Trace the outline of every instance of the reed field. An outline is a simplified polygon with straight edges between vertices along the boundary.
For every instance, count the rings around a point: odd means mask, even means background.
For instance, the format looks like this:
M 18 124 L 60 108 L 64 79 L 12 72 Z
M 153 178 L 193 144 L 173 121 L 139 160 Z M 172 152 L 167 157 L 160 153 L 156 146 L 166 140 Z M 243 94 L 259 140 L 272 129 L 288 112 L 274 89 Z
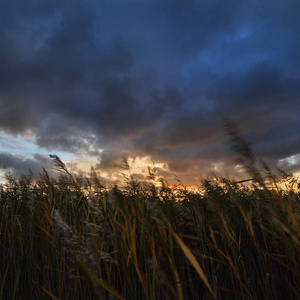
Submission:
M 33 181 L 32 174 L 22 175 L 17 180 L 8 174 L 0 189 L 0 299 L 151 299 L 300 299 L 300 230 L 300 205 L 299 180 L 281 170 L 271 171 L 267 166 L 256 159 L 247 143 L 231 128 L 232 145 L 240 162 L 248 173 L 251 181 L 239 182 L 222 178 L 204 180 L 198 190 L 189 190 L 180 184 L 174 188 L 170 188 L 165 180 L 157 177 L 154 169 L 149 169 L 149 182 L 142 183 L 127 175 L 124 186 L 106 187 L 98 178 L 94 171 L 86 178 L 71 174 L 59 157 L 52 155 L 54 165 L 60 172 L 60 178 L 51 178 L 45 169 L 37 180 Z

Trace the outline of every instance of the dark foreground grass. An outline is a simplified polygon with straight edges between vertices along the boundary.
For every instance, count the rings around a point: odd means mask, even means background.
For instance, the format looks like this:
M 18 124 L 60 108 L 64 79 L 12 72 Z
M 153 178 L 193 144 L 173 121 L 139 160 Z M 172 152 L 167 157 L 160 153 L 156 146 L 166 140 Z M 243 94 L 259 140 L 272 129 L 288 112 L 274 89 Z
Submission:
M 300 292 L 299 222 L 300 218 L 299 181 L 283 172 L 281 177 L 275 177 L 266 166 L 264 176 L 257 170 L 251 158 L 247 157 L 248 171 L 253 178 L 251 186 L 244 186 L 239 183 L 223 179 L 203 182 L 203 190 L 170 189 L 165 183 L 160 187 L 155 187 L 152 173 L 153 182 L 146 187 L 129 178 L 125 188 L 105 189 L 94 173 L 88 178 L 82 178 L 71 175 L 57 156 L 52 156 L 56 167 L 62 171 L 60 179 L 52 179 L 45 170 L 34 185 L 30 175 L 23 175 L 17 180 L 8 176 L 6 184 L 0 188 L 0 299 L 195 299 L 298 299 Z

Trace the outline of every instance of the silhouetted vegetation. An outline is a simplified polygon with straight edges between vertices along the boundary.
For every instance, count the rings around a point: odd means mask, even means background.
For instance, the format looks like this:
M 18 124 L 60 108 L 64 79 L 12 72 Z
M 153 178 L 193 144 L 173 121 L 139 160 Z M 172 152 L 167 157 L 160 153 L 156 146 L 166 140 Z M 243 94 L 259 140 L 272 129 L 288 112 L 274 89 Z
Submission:
M 58 179 L 51 178 L 45 169 L 37 181 L 33 181 L 32 174 L 22 175 L 18 180 L 9 175 L 0 190 L 0 299 L 103 299 L 298 299 L 300 292 L 300 258 L 299 254 L 300 244 L 299 223 L 300 219 L 299 180 L 280 170 L 276 175 L 264 164 L 261 171 L 251 150 L 235 130 L 232 124 L 228 124 L 234 147 L 241 162 L 251 176 L 252 182 L 241 183 L 223 178 L 204 181 L 198 191 L 190 191 L 181 186 L 171 189 L 164 180 L 160 186 L 156 185 L 155 170 L 149 169 L 149 186 L 142 185 L 129 176 L 125 187 L 106 188 L 92 169 L 90 177 L 84 178 L 70 173 L 62 161 L 56 155 L 52 156 L 55 166 L 62 173 Z

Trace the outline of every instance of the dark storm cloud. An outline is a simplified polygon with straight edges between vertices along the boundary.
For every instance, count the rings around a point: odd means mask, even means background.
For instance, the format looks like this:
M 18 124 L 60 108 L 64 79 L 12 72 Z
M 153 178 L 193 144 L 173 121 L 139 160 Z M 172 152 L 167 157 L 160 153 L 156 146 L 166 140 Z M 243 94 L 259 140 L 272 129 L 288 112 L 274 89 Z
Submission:
M 51 150 L 58 150 L 100 156 L 99 168 L 112 168 L 121 156 L 151 156 L 155 161 L 167 163 L 171 171 L 184 172 L 191 170 L 207 169 L 216 162 L 223 162 L 229 165 L 232 155 L 224 138 L 223 119 L 228 118 L 237 122 L 259 155 L 275 162 L 279 159 L 299 153 L 300 104 L 299 65 L 298 55 L 300 46 L 298 27 L 300 15 L 300 5 L 298 1 L 225 1 L 45 1 L 11 1 L 1 4 L 0 15 L 0 129 L 8 133 L 17 134 L 29 129 L 36 133 L 36 141 L 39 146 Z
M 100 170 L 111 169 L 120 169 L 121 165 L 122 167 L 123 158 L 126 158 L 128 155 L 129 154 L 121 151 L 111 150 L 103 150 L 100 157 L 101 157 L 100 163 L 96 165 L 96 169 L 102 169 Z
M 49 168 L 53 167 L 52 162 L 48 157 L 37 153 L 33 155 L 33 158 L 25 158 L 25 156 L 9 154 L 11 153 L 0 152 L 0 166 L 2 171 L 9 170 L 14 177 L 17 178 L 22 174 L 26 174 L 30 169 L 35 177 L 36 178 L 42 172 L 42 168 Z

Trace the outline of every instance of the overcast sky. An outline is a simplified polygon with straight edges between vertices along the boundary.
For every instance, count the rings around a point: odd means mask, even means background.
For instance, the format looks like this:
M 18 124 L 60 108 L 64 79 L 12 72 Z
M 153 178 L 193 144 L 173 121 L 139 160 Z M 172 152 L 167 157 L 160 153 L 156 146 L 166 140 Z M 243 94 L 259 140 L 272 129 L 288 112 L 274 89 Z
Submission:
M 81 162 L 93 162 L 99 170 L 107 174 L 114 171 L 116 165 L 123 156 L 145 163 L 156 162 L 164 174 L 175 174 L 184 181 L 195 182 L 202 176 L 209 175 L 211 170 L 226 173 L 235 165 L 234 155 L 230 149 L 223 124 L 225 117 L 236 122 L 258 156 L 273 164 L 279 164 L 289 170 L 297 171 L 300 167 L 300 0 L 245 1 L 235 0 L 183 1 L 169 0 L 103 1 L 95 0 L 73 1 L 8 0 L 0 2 L 0 165 L 6 165 L 16 175 L 30 167 L 37 173 L 41 166 L 50 166 L 47 153 L 59 154 L 79 167 Z

